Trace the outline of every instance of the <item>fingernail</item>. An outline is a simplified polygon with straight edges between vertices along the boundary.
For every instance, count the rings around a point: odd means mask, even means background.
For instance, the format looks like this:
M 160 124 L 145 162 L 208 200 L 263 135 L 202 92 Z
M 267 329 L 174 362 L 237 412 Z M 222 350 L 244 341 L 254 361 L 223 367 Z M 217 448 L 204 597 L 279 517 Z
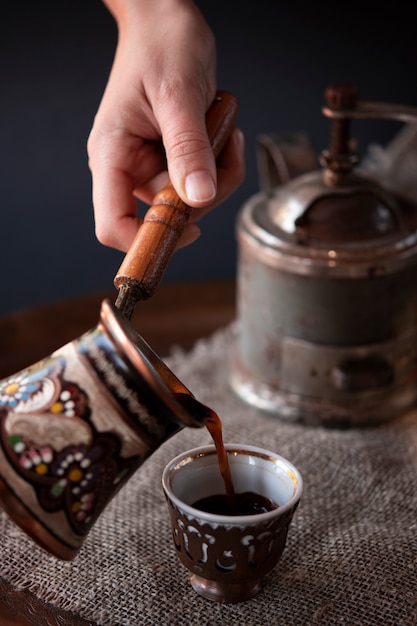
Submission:
M 208 202 L 214 199 L 216 192 L 216 188 L 213 180 L 207 172 L 201 171 L 190 173 L 186 178 L 185 185 L 186 194 L 189 200 L 195 202 Z

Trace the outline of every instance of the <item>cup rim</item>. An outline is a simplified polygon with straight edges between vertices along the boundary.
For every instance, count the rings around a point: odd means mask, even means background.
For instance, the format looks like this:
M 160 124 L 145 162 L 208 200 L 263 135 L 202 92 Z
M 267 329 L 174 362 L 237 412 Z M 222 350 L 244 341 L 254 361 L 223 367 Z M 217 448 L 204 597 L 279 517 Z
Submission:
M 255 514 L 234 516 L 209 513 L 196 508 L 184 502 L 173 491 L 170 482 L 171 471 L 177 466 L 181 467 L 191 457 L 197 457 L 208 453 L 217 454 L 214 443 L 189 449 L 175 456 L 165 467 L 162 474 L 162 484 L 165 495 L 174 503 L 176 507 L 188 516 L 195 517 L 212 524 L 221 524 L 231 526 L 253 525 L 266 522 L 276 517 L 278 511 L 280 516 L 293 507 L 301 498 L 304 486 L 301 474 L 296 466 L 284 457 L 267 449 L 246 444 L 232 443 L 224 443 L 225 449 L 231 451 L 249 452 L 264 457 L 271 457 L 279 463 L 285 466 L 293 476 L 295 488 L 294 493 L 286 503 L 271 511 Z

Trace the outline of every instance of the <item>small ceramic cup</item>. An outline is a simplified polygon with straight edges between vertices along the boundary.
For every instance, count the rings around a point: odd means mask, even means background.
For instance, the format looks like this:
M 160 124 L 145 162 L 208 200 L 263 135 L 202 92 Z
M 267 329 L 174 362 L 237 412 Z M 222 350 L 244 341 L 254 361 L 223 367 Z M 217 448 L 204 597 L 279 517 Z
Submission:
M 187 451 L 174 458 L 164 469 L 162 483 L 168 505 L 174 543 L 179 559 L 191 573 L 190 582 L 195 591 L 203 597 L 216 601 L 230 603 L 245 601 L 255 596 L 262 589 L 264 577 L 274 568 L 283 553 L 290 524 L 301 498 L 303 487 L 301 475 L 295 466 L 277 454 L 257 447 L 238 444 L 226 444 L 235 494 L 250 492 L 261 495 L 275 503 L 277 507 L 270 511 L 248 515 L 226 515 L 202 511 L 193 506 L 199 499 L 225 493 L 224 483 L 219 468 L 217 454 L 214 446 L 204 446 Z

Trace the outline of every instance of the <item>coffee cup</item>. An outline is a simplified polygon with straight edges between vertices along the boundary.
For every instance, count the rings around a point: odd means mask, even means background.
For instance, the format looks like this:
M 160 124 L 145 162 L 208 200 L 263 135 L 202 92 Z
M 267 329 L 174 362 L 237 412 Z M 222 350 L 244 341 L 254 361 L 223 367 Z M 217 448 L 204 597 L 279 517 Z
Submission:
M 193 588 L 200 596 L 219 602 L 234 603 L 250 599 L 261 591 L 265 577 L 277 565 L 284 551 L 291 522 L 299 504 L 303 489 L 303 482 L 299 471 L 292 463 L 276 453 L 255 446 L 225 443 L 236 498 L 243 496 L 244 502 L 250 500 L 254 506 L 251 512 L 235 510 L 231 513 L 216 509 L 216 503 L 225 498 L 225 485 L 220 471 L 215 445 L 204 446 L 183 452 L 167 464 L 163 472 L 162 483 L 168 507 L 174 546 L 180 561 L 191 573 L 190 581 Z M 215 506 L 206 510 L 198 509 L 202 501 Z M 264 507 L 265 502 L 271 503 L 269 507 Z

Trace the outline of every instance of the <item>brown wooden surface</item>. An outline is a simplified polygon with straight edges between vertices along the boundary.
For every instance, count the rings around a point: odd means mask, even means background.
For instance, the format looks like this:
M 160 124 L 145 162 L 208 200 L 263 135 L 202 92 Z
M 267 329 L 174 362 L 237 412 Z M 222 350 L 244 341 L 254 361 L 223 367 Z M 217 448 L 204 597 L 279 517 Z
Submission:
M 231 322 L 235 314 L 235 287 L 232 281 L 188 283 L 162 285 L 151 299 L 138 303 L 131 322 L 141 335 L 161 357 L 166 356 L 173 345 L 179 345 L 189 350 L 198 338 L 208 336 L 217 329 Z M 117 294 L 116 289 L 53 303 L 32 309 L 19 311 L 0 319 L 0 379 L 38 361 L 66 343 L 76 338 L 97 324 L 102 300 L 107 297 L 114 302 Z M 92 623 L 68 612 L 59 610 L 41 601 L 28 592 L 18 592 L 0 577 L 0 626 L 85 626 Z
M 160 356 L 165 356 L 175 342 L 187 349 L 191 347 L 197 338 L 208 335 L 215 329 L 227 324 L 234 316 L 234 283 L 227 281 L 222 282 L 163 284 L 152 298 L 138 303 L 132 318 L 132 324 L 144 338 Z M 114 289 L 107 292 L 101 292 L 61 301 L 32 309 L 19 311 L 0 319 L 0 379 L 38 361 L 66 343 L 76 338 L 97 324 L 102 300 L 107 297 L 114 302 L 118 292 Z

